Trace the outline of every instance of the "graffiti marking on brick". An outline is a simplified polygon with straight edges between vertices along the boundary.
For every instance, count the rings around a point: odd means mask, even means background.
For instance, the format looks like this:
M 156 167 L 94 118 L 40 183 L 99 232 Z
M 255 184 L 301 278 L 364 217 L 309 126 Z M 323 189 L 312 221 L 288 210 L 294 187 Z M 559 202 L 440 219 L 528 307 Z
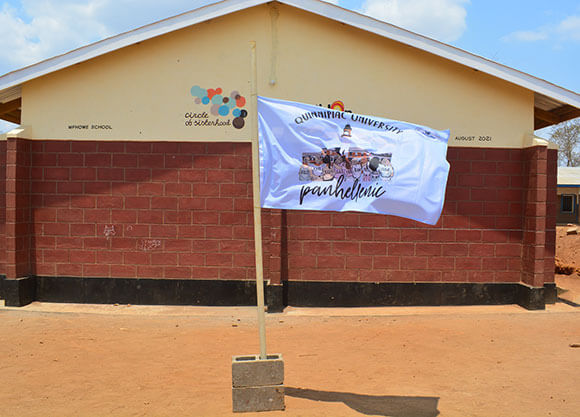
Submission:
M 111 239 L 109 238 L 116 235 L 115 225 L 105 225 L 104 227 L 104 231 L 103 233 L 107 240 Z
M 137 243 L 137 248 L 140 250 L 145 251 L 149 251 L 157 249 L 161 247 L 161 240 L 149 239 L 142 239 L 144 240 L 139 240 Z

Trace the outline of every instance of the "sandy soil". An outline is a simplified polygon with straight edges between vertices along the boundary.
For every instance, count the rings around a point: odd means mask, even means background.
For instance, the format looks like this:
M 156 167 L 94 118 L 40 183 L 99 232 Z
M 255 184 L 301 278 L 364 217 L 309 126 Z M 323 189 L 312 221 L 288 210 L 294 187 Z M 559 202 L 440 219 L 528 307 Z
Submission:
M 284 354 L 287 411 L 256 414 L 262 416 L 352 416 L 369 415 L 407 417 L 450 416 L 580 416 L 580 348 L 570 347 L 580 343 L 580 309 L 560 302 L 542 312 L 530 312 L 516 306 L 352 309 L 289 309 L 283 314 L 267 315 L 268 352 Z M 22 309 L 0 308 L 0 416 L 231 416 L 231 356 L 258 352 L 255 310 L 247 308 L 211 308 L 44 305 L 36 303 Z
M 580 226 L 557 226 L 556 247 L 556 258 L 559 260 L 561 264 L 573 267 L 580 271 Z M 567 234 L 567 229 L 577 229 L 578 233 L 576 234 Z
M 558 289 L 558 297 L 573 304 L 580 305 L 580 226 L 557 226 L 556 251 L 556 261 L 560 266 L 567 267 L 570 273 L 566 275 L 562 274 L 556 274 L 555 279 Z M 578 234 L 567 234 L 567 230 L 571 228 L 578 228 Z
M 464 416 L 543 416 L 580 417 L 580 277 L 575 274 L 556 276 L 560 301 L 543 311 L 530 312 L 516 306 L 348 309 L 293 309 L 267 316 L 268 352 L 284 354 L 287 411 L 255 414 L 261 416 L 351 416 L 370 415 L 404 417 Z M 22 309 L 0 308 L 0 417 L 103 416 L 231 416 L 231 356 L 255 353 L 259 350 L 254 308 L 226 308 L 64 305 L 35 303 Z M 565 235 L 565 228 L 558 228 L 557 257 L 580 268 L 580 235 Z

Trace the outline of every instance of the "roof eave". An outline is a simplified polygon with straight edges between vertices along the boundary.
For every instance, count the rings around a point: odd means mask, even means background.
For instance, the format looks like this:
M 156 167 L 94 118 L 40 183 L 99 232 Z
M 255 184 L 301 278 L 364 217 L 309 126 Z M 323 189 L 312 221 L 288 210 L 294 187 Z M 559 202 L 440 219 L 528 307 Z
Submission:
M 0 91 L 16 86 L 19 86 L 28 81 L 74 65 L 96 57 L 101 56 L 128 46 L 200 23 L 261 4 L 268 3 L 264 0 L 223 0 L 223 1 L 206 6 L 172 17 L 126 32 L 99 41 L 11 72 L 0 77 Z
M 281 3 L 296 7 L 319 15 L 328 17 L 329 11 L 337 11 L 331 16 L 335 20 L 383 36 L 404 44 L 423 50 L 452 61 L 475 69 L 538 93 L 544 94 L 555 99 L 580 108 L 580 95 L 574 92 L 541 79 L 455 47 L 415 33 L 365 15 L 350 11 L 325 2 L 316 2 L 316 7 L 307 7 L 312 4 L 311 0 L 275 0 Z

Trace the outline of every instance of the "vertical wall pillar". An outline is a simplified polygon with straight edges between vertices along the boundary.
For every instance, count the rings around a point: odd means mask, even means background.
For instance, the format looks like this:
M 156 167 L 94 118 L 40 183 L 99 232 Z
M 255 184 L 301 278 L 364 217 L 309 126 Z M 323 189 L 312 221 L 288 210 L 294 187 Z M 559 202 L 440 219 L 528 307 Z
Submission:
M 266 300 L 268 307 L 268 312 L 281 312 L 284 307 L 284 289 L 282 279 L 282 259 L 284 255 L 281 238 L 283 230 L 283 211 L 276 209 L 269 209 L 266 216 L 268 219 L 268 231 L 266 240 L 268 241 L 267 253 L 269 254 L 268 259 L 268 274 L 269 282 L 266 290 Z
M 0 140 L 0 298 L 3 298 L 2 286 L 2 282 L 6 274 L 5 270 L 6 252 L 5 232 L 6 214 L 6 147 L 6 140 Z
M 544 287 L 545 271 L 546 226 L 547 204 L 547 160 L 548 150 L 546 146 L 534 146 L 524 149 L 524 175 L 526 186 L 526 192 L 524 198 L 524 223 L 523 238 L 522 271 L 521 279 L 523 284 L 520 288 L 520 293 L 518 299 L 519 304 L 530 309 L 545 309 Z
M 31 272 L 30 267 L 30 253 L 32 232 L 30 206 L 30 148 L 31 144 L 28 140 L 9 136 L 6 144 L 5 207 L 5 271 L 6 277 L 3 287 L 4 297 L 8 306 L 21 306 L 32 302 L 35 297 L 35 286 L 34 279 L 30 277 Z
M 546 238 L 544 258 L 544 281 L 545 297 L 546 303 L 555 303 L 557 299 L 557 294 L 555 280 L 555 259 L 556 237 L 556 221 L 558 209 L 557 184 L 557 173 L 558 149 L 548 149 L 547 154 L 547 203 L 546 226 Z

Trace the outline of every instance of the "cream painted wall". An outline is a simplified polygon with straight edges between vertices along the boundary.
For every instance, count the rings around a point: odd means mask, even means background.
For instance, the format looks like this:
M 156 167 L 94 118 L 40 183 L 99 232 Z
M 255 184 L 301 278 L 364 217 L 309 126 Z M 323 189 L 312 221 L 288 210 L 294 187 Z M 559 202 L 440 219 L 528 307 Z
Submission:
M 255 116 L 255 111 L 247 116 L 244 128 L 238 129 L 231 126 L 233 119 L 231 111 L 227 117 L 210 114 L 210 105 L 196 104 L 190 92 L 192 86 L 217 89 L 222 88 L 225 95 L 237 90 L 248 102 L 242 109 L 249 111 L 249 78 L 250 68 L 249 39 L 256 39 L 259 44 L 266 44 L 267 31 L 255 24 L 270 17 L 265 7 L 213 20 L 122 49 L 27 83 L 23 88 L 23 108 L 22 125 L 32 126 L 32 134 L 34 139 L 82 139 L 200 141 L 250 141 L 248 117 Z M 194 126 L 195 121 L 230 123 L 230 126 Z M 188 112 L 200 117 L 185 118 Z M 111 127 L 92 129 L 92 125 Z M 69 128 L 88 125 L 87 129 Z M 186 121 L 191 121 L 193 126 L 186 126 Z M 208 117 L 201 117 L 205 111 Z
M 205 23 L 135 45 L 28 83 L 23 87 L 23 125 L 31 126 L 33 138 L 44 139 L 179 140 L 220 141 L 250 141 L 248 117 L 255 117 L 255 110 L 248 105 L 244 107 L 249 113 L 244 127 L 187 127 L 185 113 L 209 112 L 209 106 L 194 103 L 190 90 L 193 84 L 208 88 L 223 87 L 225 93 L 236 90 L 249 99 L 249 40 L 256 40 L 258 47 L 258 88 L 261 95 L 325 106 L 337 100 L 343 101 L 347 110 L 451 130 L 450 145 L 521 148 L 530 144 L 533 136 L 533 92 L 476 71 L 369 33 L 283 5 L 278 5 L 279 17 L 273 20 L 270 5 L 264 5 Z M 109 125 L 112 130 L 90 129 L 91 125 Z M 210 120 L 232 121 L 231 113 L 227 118 L 210 116 Z M 68 129 L 75 124 L 89 126 L 87 130 Z
M 426 125 L 439 129 L 451 129 L 450 146 L 465 146 L 522 147 L 533 138 L 533 92 L 432 55 L 348 26 L 302 12 L 284 13 L 289 7 L 282 7 L 280 18 L 280 50 L 284 51 L 279 60 L 278 70 L 280 82 L 272 91 L 273 96 L 326 105 L 339 98 L 355 113 L 369 114 Z M 299 89 L 292 81 L 302 79 Z

